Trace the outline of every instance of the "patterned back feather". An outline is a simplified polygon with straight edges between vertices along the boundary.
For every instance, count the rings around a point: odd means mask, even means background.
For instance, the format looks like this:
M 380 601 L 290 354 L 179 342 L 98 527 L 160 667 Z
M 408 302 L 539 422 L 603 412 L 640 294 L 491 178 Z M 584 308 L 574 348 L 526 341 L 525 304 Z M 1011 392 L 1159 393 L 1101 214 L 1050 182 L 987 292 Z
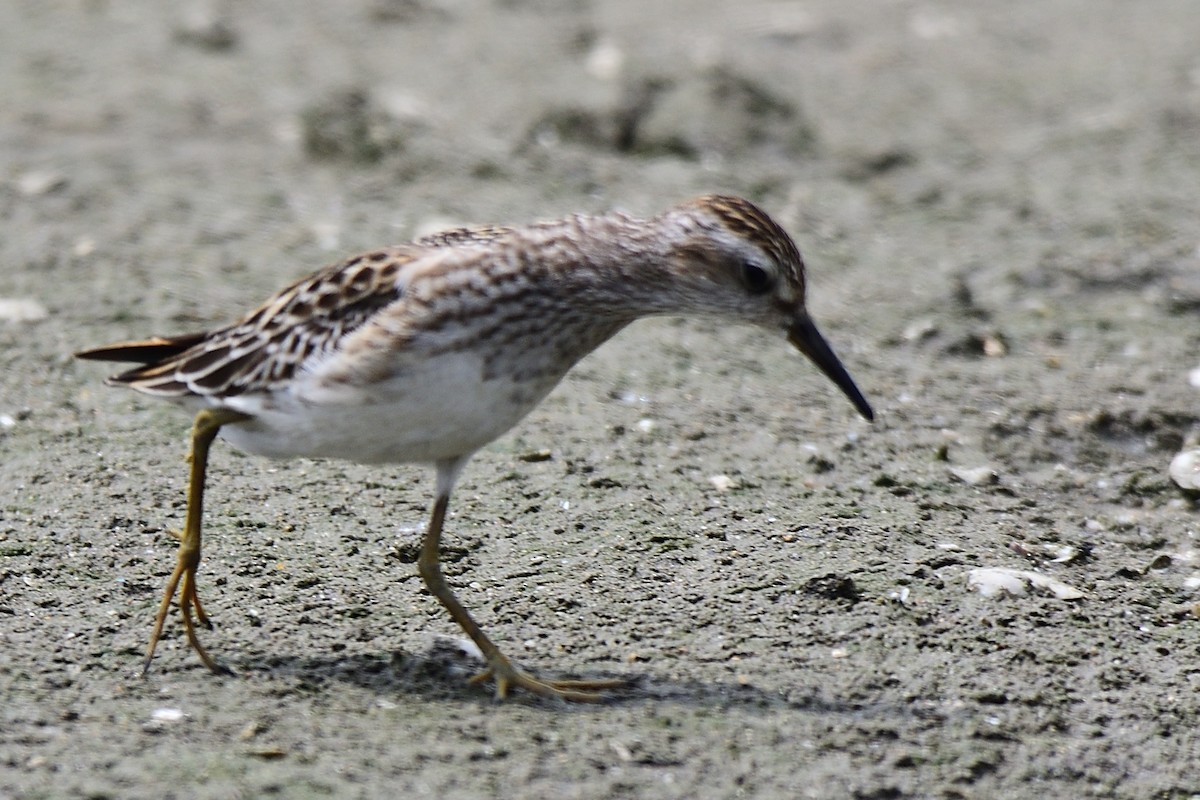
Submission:
M 400 300 L 404 292 L 399 280 L 400 268 L 414 259 L 419 251 L 411 247 L 395 247 L 373 251 L 327 267 L 284 288 L 240 321 L 209 332 L 112 345 L 78 354 L 82 358 L 124 361 L 143 361 L 148 363 L 107 379 L 109 384 L 131 386 L 149 394 L 166 397 L 237 395 L 248 390 L 269 390 L 287 382 L 306 359 L 336 346 L 338 341 L 384 307 Z

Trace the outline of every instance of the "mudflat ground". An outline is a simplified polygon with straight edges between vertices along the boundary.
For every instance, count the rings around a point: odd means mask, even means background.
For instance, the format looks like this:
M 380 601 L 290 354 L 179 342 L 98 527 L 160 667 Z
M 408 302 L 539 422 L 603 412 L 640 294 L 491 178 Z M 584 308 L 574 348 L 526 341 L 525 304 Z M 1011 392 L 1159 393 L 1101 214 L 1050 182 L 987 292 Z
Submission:
M 1023 2 L 467 2 L 36 3 L 0 3 L 0 763 L 0 798 L 362 797 L 521 798 L 1194 798 L 1200 795 L 1200 634 L 1196 506 L 1168 480 L 1166 463 L 1200 433 L 1200 391 L 1188 379 L 1200 362 L 1200 20 L 1192 0 Z M 811 311 L 879 412 L 870 426 L 795 351 L 761 332 L 699 320 L 638 323 L 581 364 L 535 414 L 470 465 L 449 519 L 447 569 L 463 600 L 514 658 L 539 673 L 633 677 L 635 685 L 605 705 L 576 707 L 465 686 L 456 630 L 407 564 L 431 499 L 428 469 L 260 460 L 217 446 L 212 462 L 202 591 L 218 627 L 203 639 L 237 677 L 213 677 L 190 652 L 173 617 L 149 677 L 137 671 L 183 514 L 187 413 L 101 384 L 104 366 L 74 361 L 71 352 L 96 343 L 222 324 L 292 279 L 344 255 L 456 223 L 515 222 L 615 207 L 649 215 L 696 193 L 744 193 L 792 230 L 810 265 Z M 985 597 L 968 583 L 973 570 L 996 567 L 1035 572 L 1082 593 Z

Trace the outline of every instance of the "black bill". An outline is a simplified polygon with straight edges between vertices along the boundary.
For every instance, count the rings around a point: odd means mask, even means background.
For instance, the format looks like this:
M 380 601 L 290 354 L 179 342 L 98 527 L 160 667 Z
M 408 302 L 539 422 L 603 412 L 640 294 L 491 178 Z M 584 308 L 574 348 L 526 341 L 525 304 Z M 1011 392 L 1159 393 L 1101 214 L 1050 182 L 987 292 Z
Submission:
M 796 321 L 789 330 L 788 339 L 793 345 L 813 361 L 827 377 L 831 379 L 851 401 L 862 416 L 870 422 L 874 419 L 873 410 L 835 354 L 812 321 L 806 317 Z

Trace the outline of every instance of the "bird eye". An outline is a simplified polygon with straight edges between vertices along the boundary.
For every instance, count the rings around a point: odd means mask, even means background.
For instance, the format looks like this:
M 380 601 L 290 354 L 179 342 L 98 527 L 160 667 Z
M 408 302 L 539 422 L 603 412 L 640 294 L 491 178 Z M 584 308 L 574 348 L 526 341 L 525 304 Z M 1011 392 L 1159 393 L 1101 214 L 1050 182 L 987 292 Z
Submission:
M 769 272 L 756 264 L 749 262 L 742 264 L 742 280 L 748 291 L 752 294 L 763 294 L 771 290 L 773 286 L 773 281 Z

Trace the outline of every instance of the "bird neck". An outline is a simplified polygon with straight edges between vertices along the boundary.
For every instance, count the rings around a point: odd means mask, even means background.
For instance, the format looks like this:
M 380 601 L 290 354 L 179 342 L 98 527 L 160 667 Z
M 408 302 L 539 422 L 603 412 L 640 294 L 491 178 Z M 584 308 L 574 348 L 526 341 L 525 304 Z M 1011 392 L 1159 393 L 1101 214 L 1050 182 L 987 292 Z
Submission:
M 599 216 L 577 216 L 533 228 L 521 256 L 524 270 L 544 269 L 546 285 L 578 312 L 624 324 L 645 316 L 674 313 L 686 310 L 685 289 L 677 264 L 676 237 L 667 235 L 657 220 L 643 220 L 618 212 Z

